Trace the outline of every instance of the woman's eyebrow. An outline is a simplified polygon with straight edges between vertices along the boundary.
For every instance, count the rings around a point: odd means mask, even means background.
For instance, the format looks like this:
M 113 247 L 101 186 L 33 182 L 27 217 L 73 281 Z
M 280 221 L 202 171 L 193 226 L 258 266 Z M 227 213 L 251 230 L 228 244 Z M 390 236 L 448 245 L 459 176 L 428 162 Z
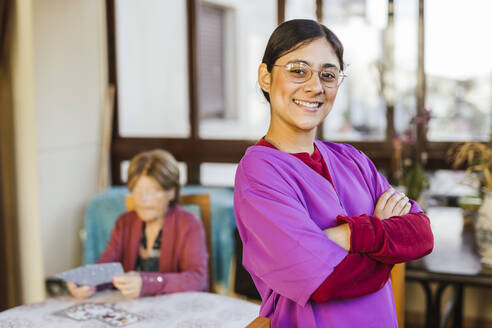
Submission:
M 289 60 L 287 63 L 287 64 L 294 63 L 301 63 L 301 62 L 307 65 L 311 66 L 311 64 L 305 60 L 299 59 L 291 59 L 293 60 Z
M 322 68 L 337 68 L 338 70 L 338 66 L 334 64 L 330 63 L 326 63 L 322 65 Z
M 287 64 L 294 63 L 303 63 L 311 67 L 313 66 L 312 63 L 309 62 L 305 60 L 301 59 L 292 59 L 287 62 Z M 336 64 L 330 63 L 326 63 L 322 65 L 321 68 L 337 68 L 338 70 L 338 66 Z

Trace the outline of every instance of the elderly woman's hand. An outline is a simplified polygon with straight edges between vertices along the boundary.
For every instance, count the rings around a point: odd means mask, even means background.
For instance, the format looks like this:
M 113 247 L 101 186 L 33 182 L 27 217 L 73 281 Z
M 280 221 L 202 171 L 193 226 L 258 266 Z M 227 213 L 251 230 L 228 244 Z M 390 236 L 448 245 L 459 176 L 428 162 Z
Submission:
M 135 298 L 139 297 L 142 286 L 142 279 L 139 273 L 134 271 L 131 271 L 126 274 L 127 275 L 115 277 L 113 279 L 113 285 L 127 298 Z
M 395 189 L 390 188 L 380 196 L 377 203 L 373 214 L 381 219 L 386 219 L 393 216 L 399 216 L 403 215 L 408 214 L 411 208 L 411 204 L 408 198 L 402 193 L 395 193 Z
M 95 290 L 95 287 L 85 285 L 83 286 L 78 286 L 74 283 L 70 282 L 67 282 L 67 287 L 72 296 L 77 299 L 84 299 L 89 297 L 94 294 Z

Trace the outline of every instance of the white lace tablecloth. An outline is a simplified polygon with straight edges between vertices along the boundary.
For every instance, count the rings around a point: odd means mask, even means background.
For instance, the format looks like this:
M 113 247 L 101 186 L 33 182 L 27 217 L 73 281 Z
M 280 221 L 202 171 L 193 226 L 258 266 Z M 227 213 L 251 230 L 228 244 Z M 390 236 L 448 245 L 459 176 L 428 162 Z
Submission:
M 196 292 L 179 293 L 156 296 L 145 297 L 129 300 L 124 299 L 120 293 L 115 291 L 99 293 L 88 299 L 79 301 L 69 297 L 61 297 L 48 299 L 43 302 L 19 306 L 0 313 L 0 328 L 49 327 L 73 327 L 96 328 L 106 328 L 111 326 L 96 319 L 84 321 L 77 321 L 53 315 L 56 311 L 62 310 L 79 303 L 116 303 L 115 307 L 142 316 L 145 320 L 125 326 L 130 328 L 149 327 L 167 327 L 192 328 L 222 327 L 227 328 L 244 327 L 259 315 L 259 305 L 246 301 L 212 293 Z

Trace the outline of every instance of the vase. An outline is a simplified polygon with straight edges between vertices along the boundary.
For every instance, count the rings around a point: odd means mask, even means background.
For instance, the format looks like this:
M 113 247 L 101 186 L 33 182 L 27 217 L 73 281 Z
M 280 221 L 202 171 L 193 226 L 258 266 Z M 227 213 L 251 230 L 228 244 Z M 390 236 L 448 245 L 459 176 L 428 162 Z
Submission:
M 475 239 L 479 254 L 482 256 L 482 260 L 485 264 L 492 265 L 492 190 L 488 189 L 483 189 L 483 201 L 478 213 L 478 218 L 475 227 Z

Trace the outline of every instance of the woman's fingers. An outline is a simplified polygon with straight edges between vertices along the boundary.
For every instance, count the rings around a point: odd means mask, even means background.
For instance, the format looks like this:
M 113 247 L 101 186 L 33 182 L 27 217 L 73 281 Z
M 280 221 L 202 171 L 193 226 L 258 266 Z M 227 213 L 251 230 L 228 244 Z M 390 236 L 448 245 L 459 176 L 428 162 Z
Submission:
M 128 284 L 129 283 L 129 279 L 128 276 L 116 276 L 118 277 L 113 277 L 113 279 L 112 281 L 115 286 L 116 287 L 120 286 L 124 286 Z
M 133 297 L 137 297 L 139 295 L 140 289 L 137 285 L 124 285 L 126 286 L 121 286 L 117 287 L 120 292 L 121 292 L 123 296 L 131 298 Z
M 375 215 L 382 219 L 385 219 L 384 214 L 384 210 L 386 206 L 386 204 L 395 191 L 393 188 L 389 188 L 391 189 L 386 190 L 379 198 L 374 209 L 374 215 Z
M 89 286 L 85 286 L 81 287 L 81 294 L 82 298 L 87 298 L 93 295 L 95 291 L 95 289 L 93 287 Z
M 394 207 L 397 207 L 399 202 L 401 201 L 404 196 L 402 193 L 394 193 L 389 199 L 386 204 L 384 211 L 390 216 L 396 215 L 396 208 Z
M 402 193 L 396 193 L 392 187 L 385 192 L 381 195 L 376 204 L 375 209 L 373 214 L 381 219 L 386 219 L 393 216 L 405 215 L 410 212 L 411 207 L 411 203 L 409 203 L 409 199 Z
M 392 212 L 392 216 L 396 216 L 400 215 L 400 214 L 406 205 L 408 204 L 409 200 L 406 196 L 402 194 L 400 198 L 396 203 L 394 207 Z
M 91 296 L 95 292 L 95 288 L 90 286 L 80 286 L 80 287 L 73 283 L 69 282 L 67 282 L 67 287 L 72 296 L 78 299 L 84 299 Z
M 139 272 L 128 273 L 128 274 L 124 276 L 114 277 L 113 280 L 113 284 L 124 296 L 129 298 L 138 297 L 139 293 L 140 293 L 142 281 Z
M 386 204 L 388 201 L 395 191 L 393 188 L 391 188 L 387 190 L 380 196 L 377 203 L 376 204 L 376 208 L 383 210 L 386 205 Z
M 406 204 L 401 211 L 399 215 L 404 215 L 409 213 L 412 206 L 410 202 L 407 202 Z
M 67 282 L 66 284 L 69 291 L 71 292 L 77 288 L 76 284 L 75 284 L 71 282 Z

